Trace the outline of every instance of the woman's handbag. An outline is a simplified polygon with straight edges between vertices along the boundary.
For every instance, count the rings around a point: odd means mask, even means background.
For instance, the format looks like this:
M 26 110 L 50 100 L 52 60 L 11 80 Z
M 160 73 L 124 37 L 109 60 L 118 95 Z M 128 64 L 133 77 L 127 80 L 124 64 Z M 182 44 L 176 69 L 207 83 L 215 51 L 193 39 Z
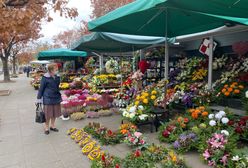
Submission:
M 37 103 L 36 106 L 36 113 L 35 122 L 40 123 L 45 123 L 46 121 L 45 114 L 43 110 L 42 105 L 41 103 Z

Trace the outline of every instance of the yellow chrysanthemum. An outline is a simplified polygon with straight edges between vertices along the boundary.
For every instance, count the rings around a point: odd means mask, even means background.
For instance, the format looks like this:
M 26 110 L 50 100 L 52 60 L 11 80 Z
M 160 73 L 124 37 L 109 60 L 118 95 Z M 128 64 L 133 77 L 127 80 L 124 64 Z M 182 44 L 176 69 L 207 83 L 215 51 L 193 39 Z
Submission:
M 143 101 L 144 104 L 148 104 L 148 99 L 145 98 Z
M 135 105 L 138 106 L 139 105 L 139 101 L 135 101 Z
M 141 100 L 143 100 L 147 98 L 145 96 L 141 96 L 140 99 Z
M 139 100 L 140 99 L 140 95 L 138 95 L 137 97 L 136 95 L 136 100 Z
M 157 93 L 156 89 L 155 91 L 154 89 L 151 93 L 152 95 L 156 95 Z
M 156 98 L 156 96 L 152 95 L 151 98 L 153 100 L 157 99 Z

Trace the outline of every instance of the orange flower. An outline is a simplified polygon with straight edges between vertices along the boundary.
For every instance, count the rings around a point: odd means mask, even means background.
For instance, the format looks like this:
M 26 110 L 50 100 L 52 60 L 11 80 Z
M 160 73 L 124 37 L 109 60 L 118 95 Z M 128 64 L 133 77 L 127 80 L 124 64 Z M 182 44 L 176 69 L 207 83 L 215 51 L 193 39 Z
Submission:
M 123 129 L 120 131 L 123 135 L 128 133 L 128 130 L 124 129 Z
M 237 86 L 232 84 L 232 85 L 229 87 L 234 88 Z
M 208 112 L 206 111 L 205 110 L 202 114 L 203 118 L 204 117 L 208 116 Z
M 196 109 L 194 113 L 200 114 L 198 113 L 202 112 L 198 109 Z
M 242 89 L 240 90 L 244 89 L 244 86 L 242 85 L 237 86 L 240 88 L 238 89 Z
M 240 90 L 239 89 L 235 89 L 234 92 L 235 94 L 239 94 L 240 92 Z
M 238 85 L 238 83 L 237 82 L 233 82 L 232 85 Z
M 198 113 L 194 112 L 196 113 L 192 113 L 192 117 L 193 119 L 197 119 L 198 117 Z
M 227 83 L 225 86 L 224 84 L 224 88 L 228 88 L 228 87 Z
M 180 123 L 181 121 L 182 123 L 182 117 L 178 117 L 177 121 Z
M 225 96 L 229 96 L 230 94 L 230 92 L 225 92 L 224 94 Z
M 233 90 L 233 88 L 228 88 L 228 92 L 232 92 Z
M 192 113 L 196 110 L 194 109 L 189 109 L 189 112 Z
M 205 107 L 204 106 L 200 106 L 199 109 L 199 110 L 204 111 L 205 109 Z
M 222 93 L 224 93 L 228 90 L 224 88 L 223 88 L 222 91 Z
M 179 125 L 182 127 L 183 128 L 187 127 L 186 126 L 186 124 L 183 123 Z

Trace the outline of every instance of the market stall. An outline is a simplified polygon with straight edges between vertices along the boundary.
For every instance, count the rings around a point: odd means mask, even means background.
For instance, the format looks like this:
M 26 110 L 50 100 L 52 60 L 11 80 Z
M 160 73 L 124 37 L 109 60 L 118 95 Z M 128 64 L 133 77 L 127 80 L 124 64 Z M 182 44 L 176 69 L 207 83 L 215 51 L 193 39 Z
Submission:
M 154 121 L 154 117 L 157 118 L 154 107 L 164 105 L 171 107 L 177 110 L 176 117 L 170 116 L 171 120 L 164 123 L 160 128 L 159 137 L 162 142 L 168 142 L 173 144 L 173 148 L 179 152 L 183 153 L 197 149 L 205 162 L 212 167 L 247 167 L 248 164 L 244 157 L 248 155 L 241 149 L 248 145 L 243 145 L 244 135 L 246 138 L 247 116 L 238 116 L 228 109 L 217 110 L 210 108 L 211 103 L 220 103 L 220 100 L 231 100 L 226 105 L 234 104 L 234 98 L 243 101 L 244 107 L 247 105 L 248 99 L 247 83 L 245 77 L 247 77 L 247 57 L 248 49 L 247 42 L 240 42 L 233 44 L 232 49 L 234 53 L 233 57 L 227 54 L 213 58 L 215 43 L 212 33 L 208 39 L 204 39 L 202 44 L 199 50 L 206 56 L 198 57 L 185 57 L 178 60 L 174 70 L 169 72 L 168 46 L 167 41 L 165 47 L 165 79 L 169 81 L 162 81 L 144 88 L 142 92 L 135 95 L 134 99 L 131 99 L 129 106 L 123 110 L 123 118 L 137 125 L 141 122 Z M 118 9 L 89 23 L 89 29 L 95 31 L 103 31 L 121 33 L 126 33 L 144 35 L 158 35 L 168 37 L 172 37 L 200 32 L 220 27 L 225 25 L 228 27 L 238 24 L 247 25 L 247 7 L 247 2 L 239 1 L 232 3 L 229 1 L 222 2 L 210 1 L 149 1 L 144 0 L 142 1 L 136 1 Z M 212 86 L 212 69 L 219 73 Z M 183 103 L 183 109 L 180 111 L 172 106 Z M 166 84 L 166 91 L 162 90 Z

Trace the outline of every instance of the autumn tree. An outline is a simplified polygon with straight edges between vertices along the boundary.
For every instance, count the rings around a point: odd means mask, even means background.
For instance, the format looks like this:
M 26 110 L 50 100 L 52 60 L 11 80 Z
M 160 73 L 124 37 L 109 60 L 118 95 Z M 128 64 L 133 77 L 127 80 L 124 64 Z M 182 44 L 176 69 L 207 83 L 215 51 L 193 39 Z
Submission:
M 74 29 L 64 31 L 53 37 L 53 40 L 54 44 L 60 47 L 66 48 L 70 48 L 73 43 L 80 38 L 80 34 L 78 28 L 74 28 Z
M 52 19 L 49 15 L 49 13 L 52 9 L 55 12 L 60 12 L 61 16 L 72 18 L 76 17 L 78 14 L 76 8 L 67 8 L 68 0 L 0 0 L 0 43 L 0 58 L 2 62 L 3 66 L 4 76 L 4 81 L 10 81 L 10 77 L 9 73 L 8 62 L 12 48 L 16 44 L 23 41 L 27 42 L 30 40 L 39 38 L 39 34 L 41 27 L 41 23 L 43 19 L 48 20 L 46 21 L 51 21 Z
M 91 17 L 94 18 L 96 18 L 102 16 L 111 11 L 116 9 L 117 8 L 129 3 L 133 2 L 135 0 L 91 0 L 91 2 L 93 10 Z
M 19 64 L 20 65 L 24 65 L 28 64 L 32 61 L 33 61 L 35 57 L 34 57 L 33 53 L 25 51 L 26 52 L 22 52 L 18 54 L 17 55 L 16 57 Z

